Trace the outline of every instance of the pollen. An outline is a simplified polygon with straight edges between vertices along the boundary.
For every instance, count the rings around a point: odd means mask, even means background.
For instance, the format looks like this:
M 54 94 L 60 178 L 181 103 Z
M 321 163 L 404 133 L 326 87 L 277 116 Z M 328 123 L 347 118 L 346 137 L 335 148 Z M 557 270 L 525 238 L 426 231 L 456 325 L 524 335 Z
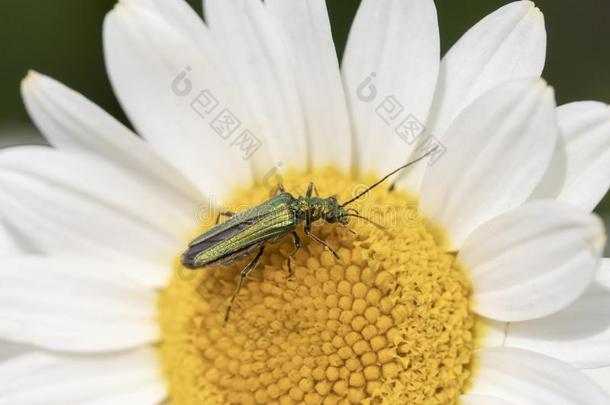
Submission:
M 294 255 L 289 278 L 287 259 L 295 248 L 291 235 L 267 246 L 259 265 L 250 275 L 236 300 L 229 322 L 224 323 L 225 311 L 242 270 L 251 258 L 247 257 L 230 264 L 193 271 L 181 267 L 177 259 L 173 278 L 159 298 L 159 320 L 162 333 L 161 356 L 172 404 L 455 404 L 469 379 L 473 355 L 475 318 L 470 309 L 471 289 L 467 278 L 452 254 L 444 253 L 442 234 L 418 215 L 417 200 L 403 192 L 380 187 L 353 204 L 360 214 L 383 226 L 383 229 L 356 217 L 346 226 L 317 222 L 312 232 L 335 249 L 339 259 L 318 243 L 305 236 L 301 226 L 298 231 L 303 247 Z M 314 181 L 321 197 L 336 195 L 339 201 L 346 201 L 376 180 L 373 176 L 355 179 L 330 167 L 311 173 L 289 172 L 282 179 L 287 191 L 295 195 L 304 195 L 310 181 Z M 231 202 L 221 208 L 238 211 L 264 202 L 275 185 L 269 184 L 236 191 Z M 205 230 L 214 224 L 215 217 L 209 219 L 198 231 Z

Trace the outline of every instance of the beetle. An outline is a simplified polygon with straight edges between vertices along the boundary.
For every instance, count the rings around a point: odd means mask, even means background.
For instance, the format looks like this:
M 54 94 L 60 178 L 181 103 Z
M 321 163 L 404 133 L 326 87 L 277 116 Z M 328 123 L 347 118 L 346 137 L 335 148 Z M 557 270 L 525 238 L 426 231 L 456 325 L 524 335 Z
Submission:
M 181 258 L 183 266 L 190 269 L 196 269 L 219 265 L 228 265 L 256 251 L 256 254 L 240 273 L 240 278 L 226 310 L 224 321 L 228 321 L 230 312 L 246 278 L 257 266 L 263 254 L 266 244 L 276 242 L 289 234 L 294 238 L 294 249 L 287 258 L 289 274 L 291 274 L 290 262 L 302 245 L 296 229 L 303 222 L 305 235 L 321 245 L 339 259 L 337 252 L 329 245 L 311 232 L 312 223 L 321 220 L 331 224 L 336 223 L 346 226 L 353 216 L 377 225 L 365 217 L 361 216 L 352 208 L 345 208 L 350 204 L 361 198 L 392 175 L 414 164 L 428 156 L 432 150 L 422 156 L 396 169 L 348 201 L 342 204 L 334 197 L 321 198 L 313 195 L 315 188 L 314 184 L 310 182 L 305 196 L 295 197 L 284 189 L 283 185 L 279 183 L 272 198 L 252 208 L 237 214 L 229 211 L 221 212 L 216 221 L 216 225 L 191 241 Z M 221 216 L 229 218 L 224 222 L 218 223 Z

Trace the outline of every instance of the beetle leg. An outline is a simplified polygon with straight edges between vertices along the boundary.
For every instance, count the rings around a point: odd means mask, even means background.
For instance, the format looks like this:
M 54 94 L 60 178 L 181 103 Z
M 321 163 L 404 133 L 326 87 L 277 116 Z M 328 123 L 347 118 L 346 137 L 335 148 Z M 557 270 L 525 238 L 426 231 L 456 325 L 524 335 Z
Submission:
M 293 273 L 291 264 L 293 257 L 301 247 L 301 241 L 296 232 L 293 232 L 294 244 L 294 249 L 290 254 L 287 259 L 288 270 L 289 274 L 287 278 L 292 279 Z
M 285 192 L 285 188 L 283 184 L 282 183 L 278 183 L 275 190 L 273 191 L 271 195 L 272 197 L 277 195 L 280 193 L 281 193 Z
M 313 182 L 310 182 L 306 193 L 306 198 L 311 198 L 312 194 L 315 193 L 315 194 L 318 198 L 319 194 L 317 188 Z
M 319 238 L 312 233 L 311 234 L 310 229 L 305 228 L 305 231 L 306 235 L 315 241 L 323 246 L 333 254 L 337 260 L 340 260 L 340 257 L 336 251 L 329 245 L 323 240 Z
M 230 217 L 234 216 L 235 214 L 234 212 L 228 211 L 220 211 L 216 219 L 216 224 L 218 224 L 220 220 L 221 216 Z
M 309 234 L 310 230 L 311 232 L 312 220 L 312 210 L 310 209 L 308 209 L 306 213 L 305 219 L 305 223 L 304 228 L 306 234 Z
M 240 278 L 237 286 L 235 291 L 232 296 L 227 309 L 224 320 L 225 324 L 226 324 L 229 318 L 229 315 L 233 305 L 240 291 L 242 286 L 245 279 L 256 267 L 260 261 L 264 250 L 264 245 L 259 251 L 252 261 L 240 272 Z

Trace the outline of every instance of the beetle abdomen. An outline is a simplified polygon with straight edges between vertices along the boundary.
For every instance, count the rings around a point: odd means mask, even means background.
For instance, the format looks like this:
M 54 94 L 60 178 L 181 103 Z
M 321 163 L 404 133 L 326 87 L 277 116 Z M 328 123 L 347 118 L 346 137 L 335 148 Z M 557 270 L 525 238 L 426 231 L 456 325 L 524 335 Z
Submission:
M 286 193 L 241 214 L 236 215 L 227 221 L 212 228 L 193 241 L 182 257 L 182 264 L 189 268 L 198 268 L 217 264 L 228 263 L 246 255 L 264 243 L 274 241 L 294 230 L 298 222 L 291 204 L 294 200 L 291 196 Z

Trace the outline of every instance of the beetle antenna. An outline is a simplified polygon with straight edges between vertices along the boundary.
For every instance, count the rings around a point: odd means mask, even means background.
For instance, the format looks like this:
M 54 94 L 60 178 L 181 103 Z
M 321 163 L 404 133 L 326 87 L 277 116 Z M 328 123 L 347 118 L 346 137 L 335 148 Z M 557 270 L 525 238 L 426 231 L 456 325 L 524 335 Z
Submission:
M 360 215 L 356 214 L 348 214 L 345 216 L 352 217 L 353 217 L 361 219 L 375 226 L 380 229 L 384 230 L 387 228 L 382 225 L 375 222 L 370 219 Z
M 388 178 L 398 172 L 424 159 L 437 149 L 438 146 L 436 146 L 430 150 L 420 157 L 396 169 L 388 174 L 378 181 L 356 196 L 350 200 L 345 203 L 340 206 L 344 207 L 348 205 L 361 198 L 373 189 L 380 185 L 382 183 Z
M 341 223 L 342 228 L 346 230 L 352 234 L 354 235 L 358 235 L 357 232 L 350 228 L 342 224 Z

